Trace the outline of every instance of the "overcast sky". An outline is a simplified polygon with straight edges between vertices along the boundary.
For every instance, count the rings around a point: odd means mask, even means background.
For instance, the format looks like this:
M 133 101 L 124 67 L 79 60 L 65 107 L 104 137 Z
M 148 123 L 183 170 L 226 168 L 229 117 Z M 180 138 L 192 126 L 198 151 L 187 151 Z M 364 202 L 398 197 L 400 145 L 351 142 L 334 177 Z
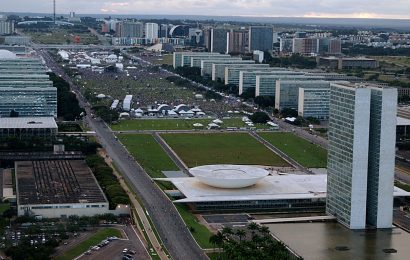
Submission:
M 145 14 L 170 14 L 222 16 L 266 16 L 311 17 L 350 18 L 401 18 L 410 19 L 410 0 L 128 0 L 116 0 L 112 1 L 100 0 L 57 0 L 57 13 L 68 13 L 71 11 L 78 13 L 99 14 L 103 13 L 112 14 L 132 14 L 136 15 Z M 0 11 L 13 12 L 52 12 L 52 0 L 0 0 Z

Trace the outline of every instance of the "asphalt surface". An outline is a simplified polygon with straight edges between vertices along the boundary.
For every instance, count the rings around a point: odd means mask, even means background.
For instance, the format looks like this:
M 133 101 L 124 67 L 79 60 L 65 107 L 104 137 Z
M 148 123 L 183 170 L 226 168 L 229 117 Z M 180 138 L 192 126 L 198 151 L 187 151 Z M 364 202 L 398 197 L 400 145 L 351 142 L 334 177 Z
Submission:
M 89 127 L 93 130 L 101 143 L 120 170 L 134 192 L 140 197 L 152 220 L 165 246 L 173 259 L 182 259 L 180 260 L 192 259 L 199 260 L 208 258 L 196 242 L 173 204 L 168 198 L 151 179 L 143 169 L 133 158 L 123 146 L 116 139 L 114 135 L 104 122 L 94 119 L 90 116 L 92 112 L 89 105 L 85 100 L 71 80 L 49 55 L 47 52 L 41 52 L 47 64 L 51 70 L 60 75 L 69 83 L 71 88 L 76 94 L 81 106 L 85 108 L 87 115 L 85 119 Z

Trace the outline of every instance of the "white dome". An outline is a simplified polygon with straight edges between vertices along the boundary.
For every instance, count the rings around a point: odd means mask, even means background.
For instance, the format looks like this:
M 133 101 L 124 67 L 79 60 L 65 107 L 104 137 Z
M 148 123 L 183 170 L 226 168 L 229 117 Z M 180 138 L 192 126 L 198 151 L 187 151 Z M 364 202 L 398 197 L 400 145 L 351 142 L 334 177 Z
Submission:
M 264 169 L 257 167 L 253 166 L 237 165 L 204 165 L 206 166 L 201 166 L 190 169 L 190 173 L 194 176 L 201 182 L 210 186 L 220 188 L 226 188 L 230 189 L 237 188 L 242 188 L 254 185 L 260 180 L 267 176 L 270 173 Z
M 16 59 L 16 57 L 17 59 L 16 54 L 14 54 L 14 53 L 7 50 L 0 49 L 0 59 Z

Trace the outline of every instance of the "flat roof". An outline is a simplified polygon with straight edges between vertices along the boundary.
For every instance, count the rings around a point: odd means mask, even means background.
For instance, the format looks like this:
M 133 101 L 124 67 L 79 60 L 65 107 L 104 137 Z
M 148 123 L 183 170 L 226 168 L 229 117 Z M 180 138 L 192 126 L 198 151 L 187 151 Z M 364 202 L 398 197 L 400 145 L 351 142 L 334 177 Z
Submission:
M 18 205 L 47 204 L 60 204 L 83 203 L 103 203 L 108 202 L 106 198 L 89 168 L 84 160 L 40 160 L 38 161 L 21 161 L 15 163 L 17 186 Z
M 0 118 L 0 129 L 22 129 L 26 128 L 30 129 L 37 128 L 58 128 L 56 123 L 54 117 L 21 117 L 13 118 L 7 117 L 9 118 Z
M 397 126 L 410 126 L 410 119 L 405 118 L 401 117 L 397 117 Z
M 169 181 L 173 183 L 179 191 L 183 193 L 186 198 L 181 199 L 174 201 L 177 203 L 191 203 L 204 202 L 227 201 L 242 201 L 265 200 L 309 199 L 322 199 L 326 198 L 327 186 L 327 174 L 312 175 L 298 174 L 288 174 L 286 175 L 274 175 L 266 177 L 253 186 L 237 189 L 228 189 L 212 187 L 204 184 L 195 177 L 179 178 L 160 178 L 155 180 Z M 396 187 L 394 189 L 394 196 L 410 196 L 410 193 Z

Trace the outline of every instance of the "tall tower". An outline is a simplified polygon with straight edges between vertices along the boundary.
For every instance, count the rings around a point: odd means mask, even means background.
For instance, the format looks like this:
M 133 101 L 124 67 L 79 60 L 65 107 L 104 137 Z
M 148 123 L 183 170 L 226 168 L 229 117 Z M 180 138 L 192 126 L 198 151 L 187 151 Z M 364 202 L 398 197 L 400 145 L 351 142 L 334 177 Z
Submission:
M 397 90 L 393 88 L 382 88 L 375 85 L 358 85 L 347 83 L 332 83 L 330 93 L 329 135 L 328 174 L 326 210 L 328 214 L 335 216 L 340 223 L 352 229 L 365 229 L 367 224 L 377 228 L 392 228 L 394 172 Z
M 53 0 L 53 19 L 55 25 L 56 23 L 56 0 Z

